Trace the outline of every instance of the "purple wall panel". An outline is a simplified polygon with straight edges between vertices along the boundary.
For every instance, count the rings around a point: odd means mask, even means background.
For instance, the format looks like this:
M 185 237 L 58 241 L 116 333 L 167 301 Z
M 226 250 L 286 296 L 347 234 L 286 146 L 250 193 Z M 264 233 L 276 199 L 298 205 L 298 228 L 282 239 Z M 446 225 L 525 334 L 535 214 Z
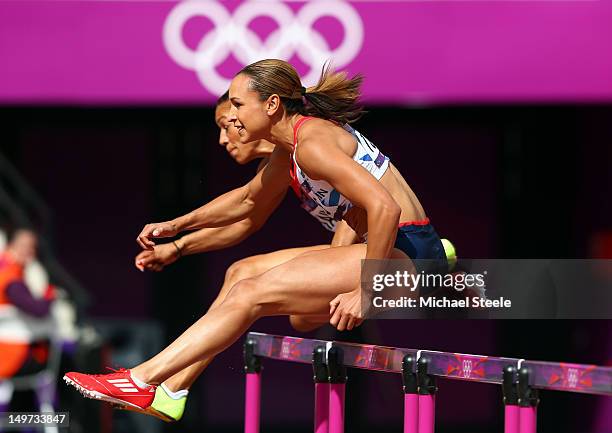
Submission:
M 509 1 L 505 2 L 423 1 L 265 1 L 195 1 L 24 1 L 0 2 L 0 56 L 3 60 L 0 84 L 0 103 L 140 104 L 210 103 L 226 88 L 227 80 L 241 65 L 264 57 L 281 57 L 293 60 L 302 74 L 316 76 L 324 59 L 332 59 L 338 68 L 347 68 L 351 73 L 362 72 L 367 78 L 363 91 L 368 102 L 416 104 L 535 101 L 612 101 L 612 55 L 608 47 L 612 36 L 612 2 L 583 0 L 556 2 Z M 282 49 L 273 40 L 278 31 L 288 31 L 292 22 L 291 32 L 278 40 L 287 41 Z

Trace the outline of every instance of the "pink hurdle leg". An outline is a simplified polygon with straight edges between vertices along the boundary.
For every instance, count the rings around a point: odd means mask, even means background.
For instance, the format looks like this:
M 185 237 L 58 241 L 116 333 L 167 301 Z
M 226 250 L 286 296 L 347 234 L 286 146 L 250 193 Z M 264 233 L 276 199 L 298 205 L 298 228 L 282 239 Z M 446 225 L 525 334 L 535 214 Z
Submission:
M 246 393 L 245 416 L 245 433 L 259 433 L 260 415 L 261 380 L 261 373 L 247 373 L 246 378 Z
M 537 429 L 537 406 L 539 402 L 538 391 L 530 387 L 529 382 L 529 371 L 526 367 L 522 367 L 519 372 L 518 392 L 519 400 L 519 433 L 536 433 Z
M 314 433 L 328 433 L 329 429 L 329 409 L 330 387 L 327 366 L 325 365 L 326 351 L 325 346 L 318 346 L 313 353 L 313 368 L 315 387 L 315 400 Z
M 404 395 L 404 433 L 418 433 L 418 425 L 419 405 L 417 376 L 415 372 L 415 359 L 413 355 L 406 355 L 403 360 L 402 367 L 402 375 Z
M 404 433 L 418 433 L 419 429 L 419 398 L 418 394 L 404 394 Z
M 345 387 L 347 379 L 346 372 L 346 368 L 343 364 L 343 350 L 337 347 L 333 347 L 328 351 L 327 358 L 328 375 L 330 384 L 329 405 L 329 433 L 344 433 L 344 416 L 345 394 Z
M 435 428 L 435 394 L 437 390 L 434 377 L 427 374 L 428 366 L 428 361 L 425 357 L 418 360 L 417 376 L 418 382 L 418 433 L 433 433 Z
M 516 379 L 516 368 L 513 366 L 508 366 L 504 369 L 503 376 L 503 382 L 502 386 L 505 409 L 504 428 L 504 433 L 519 433 L 519 417 L 518 394 Z
M 261 361 L 254 353 L 256 341 L 249 338 L 245 343 L 244 348 L 244 352 L 246 379 L 245 414 L 245 433 L 259 433 L 260 427 L 261 382 Z
M 404 401 L 404 433 L 418 433 L 419 405 L 419 398 L 417 394 L 405 394 Z
M 315 420 L 314 433 L 328 433 L 329 429 L 329 420 L 330 394 L 331 392 L 329 383 L 315 383 Z
M 537 407 L 519 407 L 520 413 L 520 428 L 519 433 L 536 433 L 537 427 Z
M 344 415 L 345 393 L 345 384 L 330 384 L 329 407 L 329 433 L 344 433 Z
M 520 433 L 519 426 L 519 407 L 512 405 L 506 405 L 505 408 L 504 433 Z
M 433 433 L 435 426 L 435 395 L 418 395 L 418 433 Z

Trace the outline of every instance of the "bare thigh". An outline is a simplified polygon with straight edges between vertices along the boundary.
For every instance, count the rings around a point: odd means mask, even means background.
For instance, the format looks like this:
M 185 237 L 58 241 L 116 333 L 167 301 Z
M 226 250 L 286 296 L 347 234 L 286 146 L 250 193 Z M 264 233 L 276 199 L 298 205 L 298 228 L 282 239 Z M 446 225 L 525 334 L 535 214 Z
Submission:
M 298 256 L 310 252 L 330 248 L 330 245 L 316 245 L 316 246 L 292 248 L 280 250 L 269 253 L 252 256 L 240 260 L 232 264 L 227 272 L 224 284 L 217 297 L 210 308 L 216 307 L 224 300 L 232 286 L 242 279 L 252 278 L 264 273 L 269 270 Z
M 330 248 L 330 245 L 315 245 L 317 246 L 301 247 L 285 249 L 263 254 L 252 256 L 242 260 L 239 262 L 246 262 L 253 274 L 248 277 L 250 277 L 262 274 L 267 271 L 294 258 L 303 254 Z
M 365 258 L 367 246 L 362 244 L 323 249 L 300 255 L 267 271 L 251 280 L 246 286 L 252 289 L 252 294 L 240 289 L 236 296 L 252 296 L 251 302 L 261 306 L 261 315 L 329 315 L 329 302 L 339 294 L 354 290 L 360 284 L 361 260 Z M 407 258 L 406 254 L 394 248 L 392 258 Z

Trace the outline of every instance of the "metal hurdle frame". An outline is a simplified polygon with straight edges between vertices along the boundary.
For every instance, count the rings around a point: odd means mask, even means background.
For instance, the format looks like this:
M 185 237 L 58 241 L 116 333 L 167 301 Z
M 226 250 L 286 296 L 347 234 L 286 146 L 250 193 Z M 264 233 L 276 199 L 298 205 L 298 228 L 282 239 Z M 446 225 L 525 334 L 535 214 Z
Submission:
M 262 359 L 267 358 L 285 361 L 312 364 L 315 394 L 314 433 L 342 433 L 344 429 L 344 401 L 348 367 L 401 374 L 404 393 L 404 433 L 433 433 L 435 429 L 435 409 L 436 381 L 437 377 L 494 384 L 501 386 L 505 411 L 504 433 L 537 433 L 537 406 L 539 402 L 539 390 L 543 389 L 612 396 L 612 367 L 562 363 L 531 361 L 520 359 L 462 354 L 308 339 L 251 332 L 247 336 L 244 347 L 246 382 L 245 421 L 245 433 L 259 433 L 260 420 Z

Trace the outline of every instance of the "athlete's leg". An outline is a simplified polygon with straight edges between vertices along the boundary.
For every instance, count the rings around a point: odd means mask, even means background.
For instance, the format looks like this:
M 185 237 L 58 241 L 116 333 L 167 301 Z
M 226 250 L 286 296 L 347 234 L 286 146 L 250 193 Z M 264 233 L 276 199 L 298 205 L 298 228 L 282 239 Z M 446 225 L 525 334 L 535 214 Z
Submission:
M 254 277 L 263 273 L 302 254 L 313 251 L 329 248 L 329 245 L 319 245 L 315 246 L 287 249 L 249 257 L 238 261 L 232 264 L 226 272 L 223 285 L 218 295 L 209 308 L 209 311 L 222 303 L 230 289 L 239 281 L 248 278 Z M 206 368 L 214 358 L 210 357 L 201 360 L 179 372 L 163 383 L 172 391 L 177 391 L 183 389 L 189 389 L 197 378 L 205 368 Z M 314 329 L 326 323 L 328 319 L 324 316 L 316 321 L 316 318 L 295 318 L 295 328 L 304 332 Z
M 323 314 L 321 315 L 290 315 L 289 319 L 291 325 L 296 331 L 301 332 L 309 332 L 317 329 L 323 325 L 329 323 L 329 314 Z
M 329 312 L 329 303 L 336 295 L 353 290 L 359 284 L 361 260 L 365 257 L 366 245 L 359 244 L 349 246 L 326 249 L 299 256 L 257 277 L 242 280 L 234 285 L 222 303 L 209 311 L 169 346 L 153 358 L 131 370 L 134 376 L 150 384 L 158 384 L 190 365 L 202 359 L 211 357 L 222 351 L 238 339 L 258 317 L 277 315 L 307 315 L 316 314 L 323 315 Z M 394 257 L 406 258 L 405 254 L 398 250 L 394 250 Z
M 218 295 L 209 308 L 209 310 L 219 305 L 225 298 L 229 291 L 238 281 L 260 275 L 275 267 L 303 254 L 329 248 L 329 245 L 318 245 L 314 246 L 285 249 L 269 253 L 252 256 L 238 261 L 232 264 L 226 272 L 224 283 Z

